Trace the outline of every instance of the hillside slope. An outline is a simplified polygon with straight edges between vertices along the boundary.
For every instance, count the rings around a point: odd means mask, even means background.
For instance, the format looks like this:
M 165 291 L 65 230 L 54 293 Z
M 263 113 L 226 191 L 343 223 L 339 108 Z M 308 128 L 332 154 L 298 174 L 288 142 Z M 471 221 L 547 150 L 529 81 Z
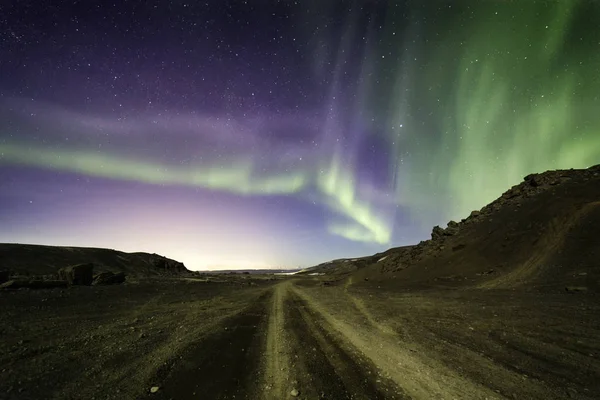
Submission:
M 54 275 L 60 268 L 70 265 L 85 263 L 93 263 L 95 272 L 109 271 L 114 272 L 124 272 L 129 276 L 152 276 L 185 274 L 191 272 L 181 263 L 156 254 L 140 253 L 127 253 L 109 249 L 73 247 L 64 247 L 18 244 L 0 244 L 0 269 L 9 270 L 12 274 L 21 275 Z
M 519 184 L 512 187 L 498 199 L 459 222 L 450 221 L 447 228 L 434 227 L 431 239 L 418 244 L 389 250 L 371 257 L 366 265 L 352 273 L 351 281 L 356 284 L 369 286 L 374 285 L 391 288 L 464 287 L 541 290 L 580 290 L 590 292 L 600 292 L 600 165 L 583 170 L 561 170 L 529 175 Z

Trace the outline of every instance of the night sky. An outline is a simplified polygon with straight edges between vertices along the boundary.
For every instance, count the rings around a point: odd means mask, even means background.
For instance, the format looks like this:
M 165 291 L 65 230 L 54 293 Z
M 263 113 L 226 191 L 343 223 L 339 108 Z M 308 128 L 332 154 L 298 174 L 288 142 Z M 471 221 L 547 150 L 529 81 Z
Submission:
M 93 1 L 20 0 L 0 2 L 0 242 L 101 247 L 158 253 L 183 262 L 191 269 L 309 266 L 335 258 L 361 256 L 428 238 L 432 226 L 463 218 L 490 202 L 529 173 L 560 168 L 581 168 L 600 163 L 600 6 L 598 1 L 285 1 Z

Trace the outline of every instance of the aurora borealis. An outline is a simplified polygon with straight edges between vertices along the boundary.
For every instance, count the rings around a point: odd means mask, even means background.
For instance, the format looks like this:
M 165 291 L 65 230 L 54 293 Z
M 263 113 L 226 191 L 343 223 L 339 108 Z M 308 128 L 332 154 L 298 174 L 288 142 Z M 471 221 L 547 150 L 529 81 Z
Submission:
M 156 252 L 184 262 L 189 268 L 284 267 L 307 266 L 335 258 L 365 255 L 428 238 L 432 226 L 463 217 L 490 202 L 529 173 L 560 168 L 582 168 L 600 163 L 600 3 L 592 1 L 432 1 L 215 1 L 176 1 L 70 2 L 15 2 L 0 9 L 0 241 L 114 248 L 126 251 Z

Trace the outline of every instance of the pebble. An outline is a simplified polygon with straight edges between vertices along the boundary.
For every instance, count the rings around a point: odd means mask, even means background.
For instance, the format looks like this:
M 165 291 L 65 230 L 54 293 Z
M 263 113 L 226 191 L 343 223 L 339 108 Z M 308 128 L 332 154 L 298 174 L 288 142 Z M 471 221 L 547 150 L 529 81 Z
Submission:
M 290 395 L 294 397 L 297 397 L 299 395 L 299 391 L 298 390 L 294 388 L 294 389 L 291 390 Z
M 151 393 L 155 393 L 158 392 L 159 388 L 158 386 L 155 386 L 151 387 L 150 391 Z

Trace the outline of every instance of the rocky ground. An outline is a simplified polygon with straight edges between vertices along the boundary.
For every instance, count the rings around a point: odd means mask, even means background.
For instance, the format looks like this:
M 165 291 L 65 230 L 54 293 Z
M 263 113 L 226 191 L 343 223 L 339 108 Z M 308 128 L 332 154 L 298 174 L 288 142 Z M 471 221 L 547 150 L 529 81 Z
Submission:
M 219 283 L 184 280 L 153 281 L 113 286 L 42 290 L 21 290 L 0 292 L 0 338 L 0 398 L 11 399 L 382 399 L 594 399 L 600 397 L 600 323 L 600 303 L 589 293 L 547 295 L 490 289 L 390 292 L 361 288 L 346 280 L 345 285 L 323 286 L 316 278 L 279 281 L 248 277 L 232 277 Z
M 114 286 L 78 286 L 45 290 L 0 290 L 0 399 L 133 399 L 146 392 L 169 371 L 193 345 L 222 330 L 225 321 L 244 310 L 261 296 L 270 283 L 263 279 L 228 280 L 222 279 L 218 282 L 177 279 L 163 279 L 132 282 Z

